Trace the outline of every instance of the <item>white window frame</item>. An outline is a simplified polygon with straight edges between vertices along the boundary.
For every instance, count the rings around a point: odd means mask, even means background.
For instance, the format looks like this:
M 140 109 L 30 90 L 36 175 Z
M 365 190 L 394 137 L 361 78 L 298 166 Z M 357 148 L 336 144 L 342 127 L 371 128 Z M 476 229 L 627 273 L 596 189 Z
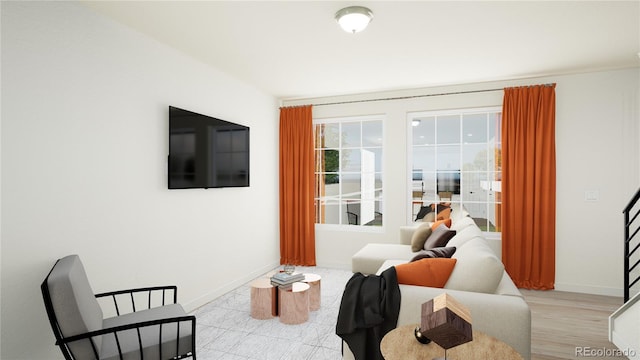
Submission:
M 381 194 L 384 194 L 384 147 L 385 115 L 367 115 L 363 116 L 350 116 L 331 118 L 313 118 L 314 134 L 315 141 L 315 129 L 317 125 L 326 124 L 335 124 L 359 122 L 361 123 L 373 121 L 380 121 L 382 126 L 381 143 L 379 147 L 382 151 L 381 168 L 379 172 L 374 172 L 374 174 L 379 174 L 380 179 L 382 179 L 382 184 L 380 189 L 374 189 Z M 342 223 L 343 218 L 340 214 L 340 224 L 330 223 L 320 223 L 316 222 L 315 226 L 320 228 L 329 230 L 334 229 L 342 231 L 369 232 L 383 232 L 384 226 L 384 218 L 381 226 L 367 226 L 361 223 L 357 225 Z M 343 205 L 341 199 L 344 194 L 342 190 L 343 182 L 339 182 L 338 202 L 339 206 L 339 214 L 346 213 L 346 209 L 343 209 Z M 371 200 L 379 202 L 380 205 L 379 210 L 384 215 L 384 204 L 383 195 L 382 195 Z M 342 162 L 339 160 L 339 176 L 343 174 L 342 167 Z M 370 146 L 362 146 L 362 131 L 360 150 L 371 148 Z M 340 137 L 338 150 L 343 151 L 342 142 Z M 314 155 L 319 148 L 314 143 Z M 314 193 L 314 202 L 318 200 Z M 362 168 L 360 174 L 362 180 Z
M 409 199 L 407 213 L 411 217 L 407 223 L 413 223 L 415 219 L 415 215 L 413 191 L 413 177 L 414 173 L 413 164 L 414 166 L 413 157 L 414 150 L 413 137 L 413 129 L 412 122 L 414 119 L 426 117 L 456 116 L 460 116 L 481 113 L 502 113 L 502 106 L 493 106 L 489 107 L 471 108 L 412 112 L 407 113 L 407 171 L 407 198 Z M 497 239 L 501 238 L 501 232 L 497 231 L 482 232 L 489 238 Z M 458 199 L 453 201 L 457 203 L 465 204 L 464 192 L 462 188 Z M 465 172 L 462 168 L 464 155 L 462 149 L 460 152 L 461 176 Z M 463 147 L 463 129 L 460 125 L 460 141 L 461 150 Z M 490 204 L 497 204 L 502 203 L 497 201 L 491 202 L 487 202 L 487 210 Z M 487 134 L 489 125 L 487 123 Z M 461 188 L 463 183 L 461 179 Z M 480 202 L 471 202 L 475 204 Z

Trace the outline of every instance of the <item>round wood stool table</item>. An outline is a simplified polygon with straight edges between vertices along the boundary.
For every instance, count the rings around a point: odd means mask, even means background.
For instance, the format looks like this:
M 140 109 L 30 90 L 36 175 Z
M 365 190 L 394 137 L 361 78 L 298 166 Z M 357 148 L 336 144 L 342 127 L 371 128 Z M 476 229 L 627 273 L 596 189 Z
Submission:
M 398 327 L 386 334 L 381 342 L 380 347 L 381 352 L 385 360 L 421 360 L 444 359 L 445 354 L 445 350 L 433 342 L 425 345 L 418 342 L 414 335 L 414 330 L 419 324 L 412 324 Z M 515 360 L 519 360 L 524 359 L 517 351 L 507 344 L 493 337 L 478 331 L 473 331 L 473 340 L 455 347 L 451 348 L 446 351 L 446 359 L 451 360 L 484 360 L 488 359 Z
M 320 309 L 321 303 L 321 276 L 316 274 L 304 273 L 305 279 L 302 281 L 306 283 L 310 286 L 309 293 L 309 307 L 310 311 L 315 311 Z
M 251 317 L 262 320 L 267 319 L 271 319 L 277 315 L 276 300 L 276 288 L 271 283 L 269 278 L 260 278 L 255 280 L 250 284 L 251 288 Z
M 280 322 L 287 324 L 300 324 L 306 322 L 309 317 L 309 291 L 310 286 L 305 283 L 297 282 L 292 284 L 291 289 L 287 290 L 279 288 L 278 292 L 279 300 L 278 302 Z

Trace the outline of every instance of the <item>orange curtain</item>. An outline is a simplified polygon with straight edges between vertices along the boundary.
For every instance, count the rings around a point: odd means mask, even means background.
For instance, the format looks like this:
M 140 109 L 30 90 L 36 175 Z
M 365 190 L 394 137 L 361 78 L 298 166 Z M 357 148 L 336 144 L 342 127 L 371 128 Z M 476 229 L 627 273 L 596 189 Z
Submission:
M 314 140 L 312 118 L 312 106 L 280 108 L 280 127 L 279 131 L 280 141 L 279 151 L 280 167 L 280 184 L 279 188 L 280 202 L 280 263 L 307 266 L 315 266 L 315 220 L 314 197 Z
M 546 290 L 554 288 L 555 278 L 555 229 L 556 211 L 555 128 L 555 84 L 505 89 L 503 104 L 502 137 L 502 163 L 503 167 L 502 194 L 502 255 L 505 268 L 517 286 L 521 288 Z

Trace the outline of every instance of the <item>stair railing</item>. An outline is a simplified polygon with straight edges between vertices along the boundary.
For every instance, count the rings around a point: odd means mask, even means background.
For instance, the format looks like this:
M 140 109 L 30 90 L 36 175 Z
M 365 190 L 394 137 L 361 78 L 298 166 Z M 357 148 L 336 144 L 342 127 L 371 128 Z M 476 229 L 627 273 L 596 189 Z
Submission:
M 640 259 L 631 264 L 631 257 L 640 247 L 640 240 L 636 239 L 636 236 L 640 230 L 640 221 L 638 218 L 640 214 L 640 206 L 632 215 L 632 211 L 640 199 L 640 188 L 630 201 L 623 211 L 624 217 L 624 284 L 624 302 L 626 303 L 630 298 L 630 290 L 640 279 L 640 275 L 631 278 L 631 273 L 640 263 Z

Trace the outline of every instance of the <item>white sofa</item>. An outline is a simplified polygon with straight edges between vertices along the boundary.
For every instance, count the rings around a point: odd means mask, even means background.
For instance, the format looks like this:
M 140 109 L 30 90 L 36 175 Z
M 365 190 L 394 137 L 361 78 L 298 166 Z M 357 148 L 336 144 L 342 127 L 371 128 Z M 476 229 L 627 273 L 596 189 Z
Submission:
M 421 304 L 445 292 L 469 308 L 471 312 L 473 329 L 486 333 L 508 344 L 521 354 L 525 360 L 531 359 L 531 315 L 529 307 L 509 276 L 504 270 L 502 262 L 473 220 L 464 209 L 454 209 L 451 214 L 452 222 L 451 229 L 456 231 L 456 235 L 445 246 L 456 246 L 456 251 L 452 257 L 457 259 L 455 266 L 444 288 L 437 288 L 400 284 L 401 301 L 398 326 L 419 323 L 421 316 Z M 411 239 L 414 231 L 421 223 L 402 227 L 400 231 L 400 242 L 396 244 L 368 244 L 352 257 L 352 271 L 367 274 L 378 274 L 391 266 L 407 263 L 417 254 L 411 251 Z M 353 355 L 345 342 L 343 359 L 353 359 Z

